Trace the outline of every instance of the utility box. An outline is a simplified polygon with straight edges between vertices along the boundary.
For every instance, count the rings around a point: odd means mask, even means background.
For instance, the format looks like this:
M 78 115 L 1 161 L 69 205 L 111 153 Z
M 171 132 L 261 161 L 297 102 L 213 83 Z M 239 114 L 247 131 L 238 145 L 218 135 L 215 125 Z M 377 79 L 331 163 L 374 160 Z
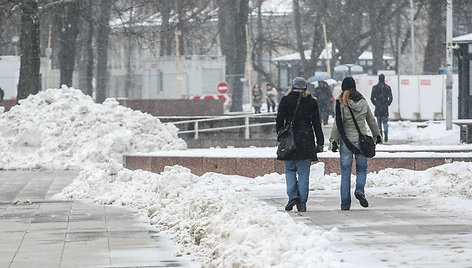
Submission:
M 174 56 L 169 56 L 146 60 L 143 64 L 143 68 L 142 99 L 177 99 L 188 98 L 191 96 L 207 94 L 217 94 L 217 86 L 220 82 L 225 81 L 225 60 L 224 56 L 215 56 L 194 55 L 190 56 L 180 56 L 178 59 Z

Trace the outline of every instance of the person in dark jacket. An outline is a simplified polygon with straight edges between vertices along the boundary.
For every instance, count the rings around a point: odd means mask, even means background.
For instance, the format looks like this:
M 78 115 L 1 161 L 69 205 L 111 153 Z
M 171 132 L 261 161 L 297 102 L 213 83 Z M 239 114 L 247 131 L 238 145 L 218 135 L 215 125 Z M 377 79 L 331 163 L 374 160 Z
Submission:
M 365 188 L 368 163 L 367 159 L 364 155 L 352 152 L 344 142 L 344 140 L 339 131 L 341 127 L 344 129 L 346 137 L 355 147 L 359 148 L 359 135 L 350 110 L 351 109 L 360 130 L 366 136 L 367 132 L 366 122 L 376 143 L 381 143 L 381 137 L 374 117 L 367 102 L 360 92 L 357 91 L 355 81 L 352 77 L 346 77 L 342 83 L 342 94 L 338 97 L 340 110 L 340 126 L 338 126 L 338 115 L 336 115 L 334 124 L 331 132 L 329 149 L 335 152 L 339 149 L 340 155 L 341 181 L 340 189 L 341 203 L 341 210 L 349 210 L 351 206 L 351 174 L 353 159 L 355 156 L 356 166 L 356 183 L 354 195 L 359 200 L 361 207 L 368 207 L 368 202 L 365 196 Z
M 391 103 L 393 99 L 391 89 L 385 82 L 385 78 L 384 74 L 380 74 L 378 78 L 379 78 L 379 83 L 372 88 L 371 101 L 375 107 L 375 111 L 374 114 L 377 119 L 377 124 L 380 131 L 380 135 L 382 135 L 382 125 L 383 127 L 384 141 L 387 142 L 388 140 L 388 119 L 389 113 L 388 108 Z
M 261 109 L 262 103 L 263 93 L 261 88 L 259 84 L 256 83 L 253 88 L 252 93 L 252 104 L 254 108 L 254 110 L 256 114 L 261 113 Z
M 306 203 L 308 198 L 310 167 L 312 161 L 318 161 L 317 152 L 323 152 L 324 137 L 321 126 L 317 101 L 307 92 L 307 84 L 304 78 L 300 77 L 295 77 L 292 82 L 292 89 L 288 90 L 280 102 L 276 120 L 276 133 L 294 118 L 294 122 L 293 128 L 296 146 L 297 148 L 295 152 L 283 159 L 277 157 L 278 160 L 284 160 L 286 183 L 286 190 L 289 200 L 284 210 L 291 211 L 296 204 L 299 212 L 306 212 Z M 300 97 L 300 101 L 294 117 L 294 113 Z M 315 134 L 316 136 L 316 144 L 315 141 Z
M 314 93 L 313 94 L 316 99 L 319 106 L 321 117 L 324 126 L 328 124 L 329 113 L 331 99 L 332 97 L 332 93 L 330 88 L 326 82 L 324 81 L 319 81 L 319 86 L 314 89 Z

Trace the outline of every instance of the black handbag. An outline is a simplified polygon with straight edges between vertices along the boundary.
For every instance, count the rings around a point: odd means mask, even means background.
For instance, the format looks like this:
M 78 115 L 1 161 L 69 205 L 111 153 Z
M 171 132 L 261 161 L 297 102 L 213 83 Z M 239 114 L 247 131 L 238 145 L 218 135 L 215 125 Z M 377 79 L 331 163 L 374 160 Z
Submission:
M 346 135 L 342 122 L 341 115 L 339 99 L 336 102 L 336 123 L 340 134 L 343 140 L 346 145 L 353 153 L 357 154 L 361 154 L 368 158 L 371 158 L 375 156 L 375 152 L 376 146 L 372 137 L 367 135 L 362 134 L 360 130 L 354 115 L 351 108 L 349 107 L 350 112 L 357 130 L 359 137 L 359 145 L 360 149 L 356 147 L 349 140 Z
M 278 131 L 277 135 L 278 135 L 277 139 L 278 145 L 277 151 L 277 155 L 279 159 L 284 159 L 295 152 L 297 148 L 296 147 L 295 139 L 293 129 L 293 124 L 298 107 L 302 96 L 301 93 L 300 93 L 294 113 L 292 120 L 290 121 L 286 124 Z

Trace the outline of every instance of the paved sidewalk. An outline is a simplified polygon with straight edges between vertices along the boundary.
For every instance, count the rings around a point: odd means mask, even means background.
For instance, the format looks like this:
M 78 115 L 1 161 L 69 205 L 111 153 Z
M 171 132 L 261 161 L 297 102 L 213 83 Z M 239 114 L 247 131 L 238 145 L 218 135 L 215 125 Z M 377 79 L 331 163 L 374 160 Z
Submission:
M 103 206 L 75 201 L 57 201 L 51 200 L 52 196 L 60 191 L 77 176 L 77 171 L 0 171 L 0 267 L 200 267 L 182 258 L 174 257 L 177 249 L 166 237 L 160 234 L 157 229 L 149 225 L 146 219 L 139 218 L 135 210 L 126 209 L 121 207 Z
M 334 249 L 345 261 L 345 267 L 472 267 L 472 213 L 458 210 L 441 209 L 431 203 L 438 200 L 422 198 L 390 198 L 368 197 L 370 208 L 362 208 L 353 196 L 351 211 L 340 211 L 339 206 L 339 198 L 338 193 L 321 193 L 316 191 L 310 193 L 309 201 L 307 205 L 308 213 L 297 213 L 296 208 L 289 214 L 296 219 L 316 228 L 327 230 L 338 228 L 341 241 L 335 241 L 333 245 Z M 287 202 L 286 198 L 273 198 L 264 200 L 282 210 Z M 453 202 L 444 198 L 443 202 Z M 452 203 L 451 208 L 456 207 Z

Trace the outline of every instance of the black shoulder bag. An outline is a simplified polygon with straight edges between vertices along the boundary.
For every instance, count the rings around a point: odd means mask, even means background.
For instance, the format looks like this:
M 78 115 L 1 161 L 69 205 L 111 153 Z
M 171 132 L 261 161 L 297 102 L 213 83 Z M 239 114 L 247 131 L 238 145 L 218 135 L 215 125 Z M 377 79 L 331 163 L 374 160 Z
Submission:
M 293 124 L 300 101 L 301 97 L 302 97 L 302 93 L 300 93 L 294 113 L 292 120 L 290 121 L 286 124 L 279 130 L 277 134 L 278 136 L 277 140 L 278 142 L 277 155 L 279 159 L 284 159 L 296 151 L 296 147 L 294 135 L 293 130 Z
M 336 102 L 336 122 L 338 129 L 339 133 L 347 147 L 355 154 L 361 154 L 368 158 L 371 158 L 375 156 L 375 144 L 373 138 L 370 136 L 362 134 L 360 130 L 354 115 L 351 108 L 349 107 L 350 112 L 357 130 L 359 137 L 359 144 L 360 150 L 351 143 L 347 137 L 342 122 L 340 106 L 339 99 Z

